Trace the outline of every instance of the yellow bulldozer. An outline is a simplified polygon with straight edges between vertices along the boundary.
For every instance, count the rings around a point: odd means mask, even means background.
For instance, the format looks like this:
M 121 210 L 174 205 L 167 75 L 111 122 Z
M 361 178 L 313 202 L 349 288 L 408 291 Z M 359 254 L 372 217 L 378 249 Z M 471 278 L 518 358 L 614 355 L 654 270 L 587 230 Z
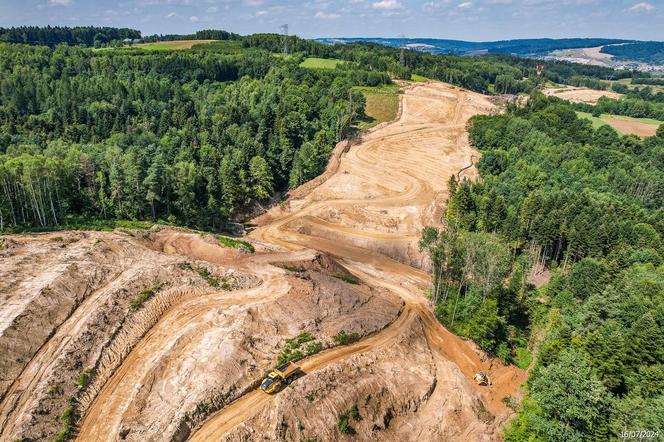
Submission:
M 476 373 L 474 377 L 475 382 L 479 385 L 482 386 L 488 386 L 492 384 L 491 381 L 485 372 L 481 371 L 477 373 Z
M 262 382 L 260 387 L 265 393 L 272 394 L 278 392 L 284 387 L 292 382 L 296 379 L 304 374 L 300 366 L 292 362 L 287 362 L 269 373 Z

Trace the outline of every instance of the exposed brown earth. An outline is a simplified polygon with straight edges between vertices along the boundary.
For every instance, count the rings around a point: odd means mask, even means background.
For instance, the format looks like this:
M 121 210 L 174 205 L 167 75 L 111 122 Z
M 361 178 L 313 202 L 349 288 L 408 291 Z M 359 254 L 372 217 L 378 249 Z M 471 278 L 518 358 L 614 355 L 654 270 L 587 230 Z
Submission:
M 181 230 L 156 228 L 148 232 L 72 233 L 4 237 L 0 273 L 0 386 L 4 392 L 0 406 L 0 441 L 20 438 L 51 439 L 62 425 L 58 420 L 71 396 L 75 397 L 79 440 L 296 440 L 300 439 L 337 440 L 344 437 L 337 428 L 337 416 L 356 404 L 363 420 L 351 422 L 357 440 L 498 440 L 498 426 L 512 413 L 501 400 L 518 394 L 526 373 L 487 357 L 470 342 L 454 336 L 438 323 L 423 293 L 429 283 L 426 258 L 416 249 L 420 230 L 427 225 L 439 225 L 447 195 L 446 183 L 450 175 L 477 176 L 471 160 L 480 156 L 468 144 L 465 124 L 471 115 L 496 111 L 485 97 L 435 82 L 406 88 L 398 121 L 375 129 L 356 145 L 339 144 L 324 176 L 293 191 L 287 205 L 275 208 L 255 221 L 260 227 L 250 235 L 257 251 L 253 254 L 220 247 L 215 238 Z M 313 335 L 323 350 L 300 361 L 306 375 L 280 393 L 270 396 L 255 388 L 266 370 L 274 366 L 286 340 L 305 331 Z M 158 287 L 150 298 L 135 310 L 129 304 L 145 287 Z M 341 331 L 358 333 L 358 342 L 340 346 L 331 338 Z M 477 386 L 471 379 L 480 369 L 486 371 L 494 383 L 488 387 Z M 91 368 L 89 381 L 79 388 L 74 382 L 85 368 Z
M 656 135 L 657 130 L 659 126 L 655 124 L 644 123 L 636 121 L 631 121 L 626 119 L 610 118 L 605 119 L 606 123 L 612 126 L 624 134 L 632 134 L 643 138 Z
M 612 91 L 604 90 L 597 90 L 579 87 L 572 87 L 568 86 L 563 88 L 547 88 L 542 91 L 546 96 L 554 96 L 566 100 L 579 103 L 596 104 L 600 97 L 607 97 L 613 99 L 621 98 L 623 95 Z
M 379 333 L 352 346 L 336 348 L 306 361 L 302 367 L 310 373 L 285 394 L 274 397 L 256 391 L 244 396 L 209 419 L 194 435 L 193 440 L 266 440 L 317 437 L 323 440 L 336 440 L 342 436 L 335 427 L 337 414 L 356 404 L 364 420 L 355 428 L 362 440 L 439 440 L 443 439 L 478 440 L 498 438 L 496 429 L 509 413 L 501 399 L 517 393 L 525 373 L 487 358 L 470 343 L 451 334 L 438 323 L 422 293 L 428 283 L 428 274 L 407 264 L 421 264 L 424 259 L 417 251 L 415 243 L 423 225 L 438 225 L 446 195 L 447 178 L 461 170 L 472 177 L 476 172 L 474 168 L 465 169 L 478 154 L 468 144 L 465 129 L 466 120 L 474 114 L 493 112 L 494 106 L 482 96 L 436 83 L 409 88 L 402 99 L 402 113 L 399 120 L 372 133 L 342 156 L 326 171 L 327 179 L 302 197 L 271 211 L 256 221 L 261 227 L 252 233 L 252 238 L 293 250 L 317 249 L 338 257 L 346 268 L 372 286 L 383 287 L 401 297 L 406 306 L 399 319 Z M 494 380 L 491 387 L 478 387 L 470 380 L 478 370 L 486 370 Z M 313 390 L 315 399 L 308 403 L 300 398 Z M 360 374 L 354 378 L 348 372 Z

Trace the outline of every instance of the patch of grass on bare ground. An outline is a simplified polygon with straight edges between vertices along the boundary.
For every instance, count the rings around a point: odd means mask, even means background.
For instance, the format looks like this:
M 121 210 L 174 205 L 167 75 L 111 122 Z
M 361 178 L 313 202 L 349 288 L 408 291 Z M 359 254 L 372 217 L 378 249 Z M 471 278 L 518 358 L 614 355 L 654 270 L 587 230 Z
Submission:
M 235 248 L 242 249 L 249 253 L 254 253 L 255 249 L 253 245 L 246 241 L 240 240 L 233 238 L 219 235 L 217 238 L 218 242 L 222 247 Z
M 309 57 L 304 60 L 299 66 L 303 68 L 314 69 L 334 69 L 343 61 L 336 59 L 326 59 L 313 57 Z
M 364 118 L 358 124 L 359 130 L 366 130 L 381 123 L 391 121 L 395 119 L 397 115 L 399 104 L 399 87 L 395 84 L 375 87 L 361 87 L 355 88 L 364 94 L 366 102 Z

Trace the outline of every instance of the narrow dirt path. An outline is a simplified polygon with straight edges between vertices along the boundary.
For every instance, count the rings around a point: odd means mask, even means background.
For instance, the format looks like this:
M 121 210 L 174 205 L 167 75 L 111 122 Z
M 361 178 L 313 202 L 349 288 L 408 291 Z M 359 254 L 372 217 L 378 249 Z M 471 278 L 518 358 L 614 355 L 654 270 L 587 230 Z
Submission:
M 500 399 L 517 391 L 526 375 L 515 367 L 505 367 L 486 358 L 470 343 L 451 334 L 436 319 L 422 292 L 429 284 L 428 274 L 377 251 L 389 248 L 389 243 L 408 243 L 414 248 L 424 225 L 437 225 L 447 193 L 447 180 L 452 173 L 474 177 L 473 159 L 479 156 L 468 144 L 465 124 L 472 115 L 494 111 L 493 106 L 481 95 L 459 90 L 439 82 L 408 88 L 402 98 L 402 111 L 399 120 L 366 136 L 360 145 L 350 147 L 327 178 L 300 199 L 290 201 L 286 208 L 275 208 L 255 222 L 261 226 L 251 233 L 251 238 L 291 250 L 315 249 L 337 257 L 347 269 L 370 285 L 385 288 L 399 295 L 407 304 L 399 318 L 384 330 L 351 346 L 335 348 L 305 360 L 302 364 L 305 372 L 319 370 L 333 362 L 390 344 L 412 320 L 422 320 L 427 340 L 439 364 L 454 363 L 469 380 L 479 370 L 487 370 L 495 381 L 491 387 L 472 387 L 493 414 L 499 415 L 507 411 Z M 250 419 L 270 404 L 275 398 L 254 390 L 237 400 L 207 420 L 193 437 L 193 441 L 218 440 L 239 424 Z M 374 241 L 367 247 L 366 239 Z

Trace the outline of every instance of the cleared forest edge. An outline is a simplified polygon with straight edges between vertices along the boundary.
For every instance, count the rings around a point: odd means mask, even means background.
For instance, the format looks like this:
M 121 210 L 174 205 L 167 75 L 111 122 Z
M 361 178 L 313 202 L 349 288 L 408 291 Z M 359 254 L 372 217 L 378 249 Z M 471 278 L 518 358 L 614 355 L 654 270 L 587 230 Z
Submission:
M 72 233 L 7 236 L 8 287 L 20 288 L 31 299 L 52 299 L 48 281 L 68 277 L 68 266 L 54 267 L 55 262 L 76 260 L 78 278 L 96 277 L 94 286 L 80 290 L 83 298 L 70 307 L 72 290 L 65 286 L 58 292 L 67 311 L 40 348 L 29 348 L 30 361 L 12 376 L 9 391 L 0 404 L 1 440 L 23 437 L 50 439 L 63 427 L 60 418 L 73 396 L 80 440 L 142 440 L 297 439 L 305 436 L 334 441 L 341 436 L 336 424 L 337 414 L 355 404 L 365 420 L 354 424 L 359 439 L 408 440 L 415 436 L 404 428 L 417 428 L 419 440 L 461 439 L 480 440 L 495 439 L 499 425 L 511 412 L 501 400 L 517 394 L 526 373 L 487 357 L 471 343 L 453 335 L 438 323 L 424 293 L 429 284 L 426 261 L 416 246 L 422 227 L 441 224 L 449 175 L 477 176 L 470 164 L 480 155 L 469 146 L 464 126 L 471 115 L 496 111 L 485 97 L 431 81 L 404 89 L 398 120 L 367 133 L 357 145 L 338 145 L 324 176 L 291 192 L 289 201 L 254 220 L 259 227 L 250 234 L 255 253 L 224 247 L 215 236 L 159 227 L 146 232 Z M 315 345 L 302 347 L 305 377 L 280 394 L 270 397 L 254 389 L 264 374 L 283 355 L 285 340 L 307 333 Z M 18 283 L 39 261 L 39 268 L 59 268 L 55 275 L 37 273 L 41 285 Z M 494 385 L 478 388 L 471 379 L 479 369 L 488 372 Z M 52 323 L 45 310 L 25 310 L 29 321 Z M 340 346 L 334 339 L 340 332 L 356 333 L 360 341 Z M 3 299 L 2 308 L 15 309 L 16 302 Z M 102 273 L 96 270 L 102 264 L 109 268 Z M 14 364 L 3 357 L 0 363 Z
M 386 348 L 398 341 L 398 337 L 419 323 L 436 368 L 432 391 L 420 398 L 421 407 L 431 413 L 392 412 L 414 401 L 407 393 L 409 385 L 401 385 L 403 391 L 380 403 L 361 409 L 377 418 L 381 415 L 401 418 L 420 431 L 420 438 L 438 440 L 442 437 L 462 437 L 473 440 L 496 437 L 497 428 L 509 413 L 502 399 L 517 394 L 520 385 L 525 379 L 525 373 L 514 367 L 508 367 L 483 355 L 474 345 L 453 335 L 440 325 L 422 294 L 429 280 L 425 272 L 398 262 L 378 252 L 380 242 L 415 242 L 423 225 L 438 225 L 446 192 L 446 179 L 454 173 L 474 177 L 473 158 L 479 156 L 468 144 L 465 123 L 473 114 L 493 112 L 494 108 L 484 97 L 437 83 L 430 83 L 411 88 L 403 95 L 401 107 L 403 111 L 398 120 L 364 137 L 361 143 L 345 150 L 330 175 L 298 200 L 291 199 L 286 206 L 275 208 L 255 221 L 261 226 L 250 234 L 256 240 L 278 245 L 289 250 L 315 249 L 338 257 L 346 268 L 369 285 L 386 289 L 400 296 L 407 306 L 397 321 L 376 335 L 349 347 L 331 350 L 327 354 L 307 359 L 303 365 L 310 382 L 316 382 L 317 374 L 333 367 L 337 372 L 357 355 L 376 352 L 378 362 L 386 355 Z M 242 397 L 206 421 L 191 440 L 244 439 L 248 437 L 279 438 L 299 437 L 293 431 L 294 427 L 306 428 L 297 408 L 287 407 L 275 416 L 273 407 L 279 407 L 281 396 L 271 397 L 255 391 Z M 412 439 L 413 434 L 402 434 L 388 423 L 375 429 L 363 429 L 365 437 L 375 437 L 375 431 L 381 431 L 382 439 L 395 440 Z M 333 428 L 335 419 L 327 417 L 327 425 L 305 436 L 322 436 L 325 441 L 339 437 Z M 403 355 L 392 355 L 389 368 L 406 367 L 417 354 L 410 354 L 406 348 Z M 487 371 L 494 381 L 491 387 L 478 387 L 470 379 L 479 370 Z M 338 396 L 333 411 L 360 399 L 352 388 L 346 395 Z M 319 407 L 303 402 L 304 414 L 309 415 Z M 358 238 L 373 237 L 378 244 L 358 243 Z M 334 389 L 343 389 L 345 379 L 341 375 L 336 381 Z M 448 407 L 463 412 L 449 420 Z M 381 226 L 391 226 L 388 234 L 380 233 Z M 458 395 L 451 395 L 450 383 L 455 385 Z M 340 233 L 336 235 L 325 234 L 325 230 Z M 380 369 L 377 362 L 371 369 Z M 492 418 L 485 419 L 487 410 Z M 326 229 L 317 229 L 323 223 Z

